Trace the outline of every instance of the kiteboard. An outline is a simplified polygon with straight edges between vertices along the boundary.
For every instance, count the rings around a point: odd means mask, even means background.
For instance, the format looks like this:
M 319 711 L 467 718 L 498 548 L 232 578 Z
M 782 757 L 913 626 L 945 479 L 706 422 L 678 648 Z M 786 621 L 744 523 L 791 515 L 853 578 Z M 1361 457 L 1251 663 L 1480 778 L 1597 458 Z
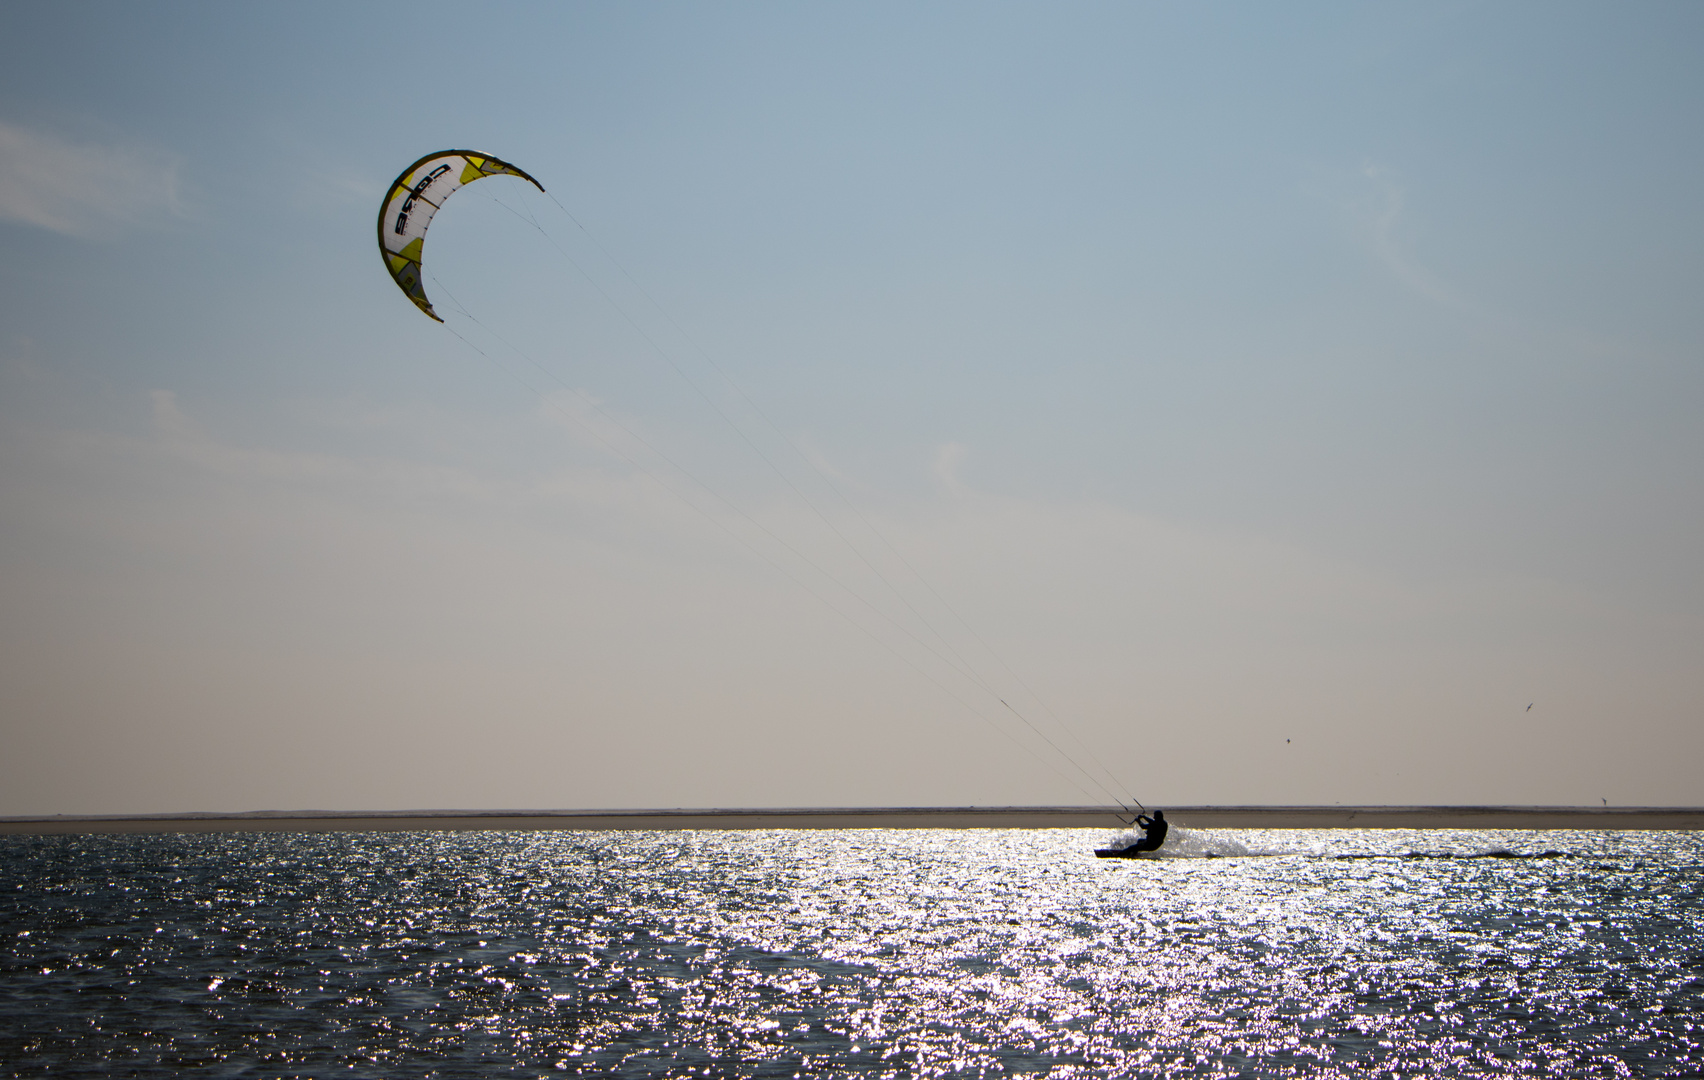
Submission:
M 1126 858 L 1130 859 L 1148 857 L 1158 857 L 1158 851 L 1138 850 L 1134 845 L 1124 848 L 1104 848 L 1095 850 L 1095 855 L 1100 858 Z

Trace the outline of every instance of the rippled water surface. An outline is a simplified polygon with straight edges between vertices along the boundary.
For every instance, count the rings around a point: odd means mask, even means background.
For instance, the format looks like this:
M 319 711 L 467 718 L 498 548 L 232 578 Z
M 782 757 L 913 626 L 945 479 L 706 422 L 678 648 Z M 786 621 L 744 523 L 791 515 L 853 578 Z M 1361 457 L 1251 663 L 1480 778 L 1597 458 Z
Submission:
M 1245 831 L 1208 834 L 1173 828 L 1174 858 L 1100 861 L 1091 853 L 1109 834 L 1075 830 L 620 833 L 535 833 L 0 837 L 0 1061 L 10 1076 L 542 1076 L 1704 1076 L 1704 834 Z

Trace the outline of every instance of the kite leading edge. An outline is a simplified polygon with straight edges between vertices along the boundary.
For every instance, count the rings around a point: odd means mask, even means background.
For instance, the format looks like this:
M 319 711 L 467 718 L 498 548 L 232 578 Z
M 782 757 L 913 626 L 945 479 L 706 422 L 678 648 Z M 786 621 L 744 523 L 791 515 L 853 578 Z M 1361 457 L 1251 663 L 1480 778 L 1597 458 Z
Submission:
M 426 315 L 441 322 L 424 292 L 421 276 L 421 264 L 424 234 L 434 214 L 454 191 L 482 177 L 505 175 L 520 177 L 544 192 L 540 183 L 520 168 L 489 155 L 466 150 L 446 150 L 424 156 L 404 170 L 390 187 L 382 203 L 377 225 L 379 243 L 387 268 L 399 287 Z

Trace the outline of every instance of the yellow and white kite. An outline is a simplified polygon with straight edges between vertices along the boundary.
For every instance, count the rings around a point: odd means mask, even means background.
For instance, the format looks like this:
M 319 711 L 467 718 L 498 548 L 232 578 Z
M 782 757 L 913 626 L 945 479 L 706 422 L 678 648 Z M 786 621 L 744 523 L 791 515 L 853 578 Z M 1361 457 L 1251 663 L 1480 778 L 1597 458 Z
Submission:
M 443 323 L 424 293 L 421 277 L 421 262 L 425 231 L 436 212 L 452 192 L 483 177 L 508 175 L 523 178 L 543 192 L 542 184 L 524 171 L 497 158 L 467 150 L 448 150 L 426 155 L 404 170 L 391 186 L 383 202 L 378 219 L 378 241 L 388 269 L 398 286 L 428 316 Z

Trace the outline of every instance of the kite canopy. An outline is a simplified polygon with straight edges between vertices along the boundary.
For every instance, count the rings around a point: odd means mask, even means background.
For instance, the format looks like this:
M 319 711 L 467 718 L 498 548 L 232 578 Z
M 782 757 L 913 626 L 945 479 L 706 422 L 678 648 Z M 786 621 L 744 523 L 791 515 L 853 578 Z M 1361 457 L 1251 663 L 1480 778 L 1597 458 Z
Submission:
M 544 191 L 542 184 L 519 168 L 492 156 L 466 150 L 445 150 L 421 158 L 397 176 L 382 204 L 378 220 L 378 241 L 388 269 L 398 286 L 425 314 L 442 323 L 425 295 L 420 277 L 424 234 L 433 216 L 452 192 L 484 176 L 518 176 Z

